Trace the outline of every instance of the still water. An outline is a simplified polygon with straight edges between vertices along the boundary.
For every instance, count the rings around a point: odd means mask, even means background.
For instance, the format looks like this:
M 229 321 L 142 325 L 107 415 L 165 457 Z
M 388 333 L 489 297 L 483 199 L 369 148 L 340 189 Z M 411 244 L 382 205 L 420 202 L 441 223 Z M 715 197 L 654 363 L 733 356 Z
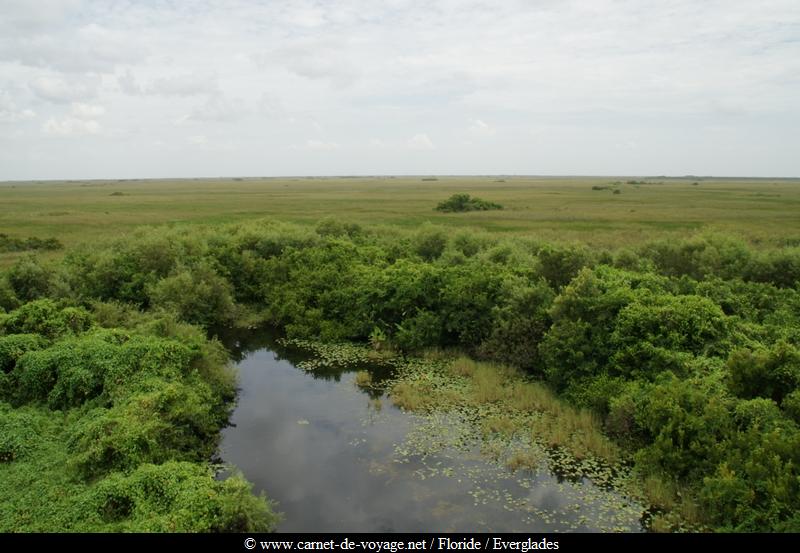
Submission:
M 238 365 L 240 392 L 230 427 L 224 430 L 219 453 L 224 461 L 238 467 L 258 492 L 264 491 L 285 517 L 277 530 L 289 532 L 447 532 L 492 531 L 556 532 L 571 531 L 641 531 L 641 508 L 612 492 L 601 490 L 587 481 L 573 482 L 561 481 L 546 470 L 512 472 L 490 461 L 475 447 L 452 447 L 443 431 L 439 437 L 429 438 L 447 427 L 447 422 L 405 413 L 394 407 L 385 396 L 367 394 L 354 385 L 355 371 L 308 372 L 295 367 L 304 354 L 278 346 L 269 336 L 253 334 L 226 341 Z M 420 447 L 420 436 L 425 436 L 425 447 Z

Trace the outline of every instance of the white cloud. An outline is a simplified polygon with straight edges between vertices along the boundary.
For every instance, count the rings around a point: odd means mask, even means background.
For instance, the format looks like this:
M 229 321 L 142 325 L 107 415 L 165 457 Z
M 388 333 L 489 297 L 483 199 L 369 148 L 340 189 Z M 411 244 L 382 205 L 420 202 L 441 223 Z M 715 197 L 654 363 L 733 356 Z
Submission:
M 243 101 L 239 99 L 230 99 L 218 94 L 216 94 L 208 99 L 204 104 L 194 109 L 188 117 L 191 120 L 203 122 L 232 122 L 237 120 L 244 116 L 246 112 L 246 108 Z
M 435 147 L 428 135 L 424 133 L 420 133 L 415 135 L 408 140 L 407 144 L 410 149 L 417 150 L 433 150 Z
M 313 139 L 308 139 L 305 143 L 305 148 L 309 150 L 318 151 L 330 151 L 339 149 L 339 144 L 335 142 L 331 142 Z
M 155 79 L 145 90 L 148 94 L 153 94 L 171 96 L 192 96 L 210 94 L 217 92 L 216 76 L 208 74 L 192 73 L 184 73 Z
M 77 118 L 68 116 L 63 118 L 53 118 L 49 119 L 44 123 L 43 128 L 44 133 L 48 135 L 65 137 L 91 135 L 97 134 L 101 132 L 101 125 L 96 121 Z
M 36 112 L 31 109 L 19 107 L 11 98 L 11 95 L 7 92 L 0 89 L 0 123 L 14 123 L 23 121 L 37 117 L 36 116 Z
M 501 3 L 482 0 L 338 0 L 330 3 L 311 0 L 156 2 L 99 2 L 92 0 L 2 0 L 0 25 L 0 120 L 3 124 L 0 178 L 108 176 L 118 171 L 121 176 L 223 174 L 400 173 L 670 173 L 800 175 L 796 128 L 800 127 L 800 6 L 797 0 L 668 0 L 648 4 L 610 0 L 509 0 Z M 63 136 L 103 134 L 91 150 L 105 165 L 88 162 L 80 141 L 45 141 L 41 132 Z M 202 161 L 188 136 L 204 137 Z M 636 157 L 616 146 L 637 143 Z M 331 151 L 337 145 L 336 155 L 306 155 L 310 151 Z M 168 153 L 152 145 L 155 139 L 169 145 Z M 407 155 L 410 149 L 431 151 L 430 155 Z M 546 129 L 534 137 L 527 129 Z
M 85 119 L 91 119 L 99 117 L 105 114 L 105 109 L 103 106 L 84 103 L 74 103 L 72 106 L 72 113 L 75 117 Z
M 130 69 L 126 69 L 122 74 L 116 76 L 118 86 L 121 91 L 127 94 L 134 95 L 142 94 L 143 89 Z
M 479 119 L 473 119 L 469 127 L 468 131 L 470 135 L 476 138 L 486 138 L 494 136 L 496 131 L 494 128 L 483 121 Z
M 7 123 L 12 123 L 29 119 L 35 118 L 37 113 L 32 110 L 28 109 L 22 109 L 20 110 L 13 108 L 0 107 L 0 122 Z
M 67 103 L 88 98 L 95 96 L 98 84 L 98 78 L 90 76 L 84 79 L 70 78 L 66 78 L 59 76 L 42 75 L 32 80 L 29 84 L 33 92 L 39 97 L 50 102 L 59 103 Z

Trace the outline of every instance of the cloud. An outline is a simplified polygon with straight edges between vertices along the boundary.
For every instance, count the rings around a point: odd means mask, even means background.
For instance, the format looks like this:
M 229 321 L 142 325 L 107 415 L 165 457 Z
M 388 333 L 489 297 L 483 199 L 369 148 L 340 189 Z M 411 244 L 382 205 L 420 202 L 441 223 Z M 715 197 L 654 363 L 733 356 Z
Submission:
M 138 95 L 142 93 L 143 89 L 130 69 L 126 69 L 122 74 L 116 76 L 117 83 L 119 88 L 123 93 L 131 95 Z
M 53 103 L 71 103 L 71 102 L 94 97 L 96 94 L 98 83 L 98 79 L 90 76 L 83 79 L 71 78 L 67 78 L 60 76 L 54 76 L 44 75 L 35 78 L 29 84 L 32 91 L 40 98 Z
M 478 138 L 486 138 L 494 136 L 496 131 L 495 129 L 483 121 L 479 119 L 474 119 L 471 123 L 468 130 L 469 134 L 473 137 Z
M 34 118 L 36 117 L 36 112 L 31 109 L 19 107 L 16 102 L 13 101 L 10 94 L 4 90 L 0 90 L 0 123 L 14 123 Z
M 105 109 L 103 106 L 84 103 L 76 103 L 72 105 L 72 113 L 75 117 L 83 119 L 91 119 L 99 117 L 105 114 Z
M 800 122 L 800 4 L 795 0 L 670 0 L 649 4 L 611 0 L 512 0 L 497 3 L 484 0 L 340 0 L 334 3 L 311 0 L 156 2 L 99 2 L 92 0 L 2 0 L 0 23 L 0 140 L 4 140 L 0 179 L 52 172 L 53 177 L 77 177 L 95 171 L 79 141 L 47 141 L 42 134 L 68 136 L 103 134 L 92 150 L 106 165 L 135 176 L 150 171 L 178 176 L 207 170 L 216 175 L 240 162 L 234 172 L 306 174 L 377 172 L 655 173 L 800 174 L 796 132 Z M 207 137 L 202 164 L 186 135 Z M 32 163 L 30 154 L 49 147 L 53 164 Z M 616 144 L 638 143 L 637 156 L 622 156 Z M 170 145 L 170 156 L 152 146 L 155 137 Z M 309 151 L 331 151 L 337 145 L 336 155 L 305 156 Z M 432 151 L 431 155 L 407 155 L 409 150 Z M 531 129 L 548 129 L 543 136 L 532 136 Z M 135 164 L 128 152 L 142 152 Z
M 216 76 L 212 74 L 187 73 L 155 79 L 149 86 L 145 87 L 145 92 L 151 94 L 180 97 L 213 94 L 218 91 L 217 80 Z
M 243 101 L 239 99 L 230 99 L 218 94 L 210 97 L 202 106 L 200 106 L 194 109 L 189 116 L 188 119 L 201 122 L 232 122 L 241 118 L 246 112 L 246 108 Z
M 0 107 L 0 122 L 5 123 L 12 123 L 29 119 L 35 118 L 37 113 L 29 109 L 17 109 L 13 107 Z
M 101 132 L 101 126 L 96 120 L 87 120 L 75 117 L 68 116 L 63 118 L 51 118 L 46 121 L 42 127 L 45 134 L 52 136 L 57 136 L 66 137 L 75 136 L 94 135 Z
M 330 142 L 313 139 L 308 139 L 305 143 L 305 148 L 309 150 L 316 151 L 331 151 L 339 149 L 339 144 L 335 142 Z
M 103 128 L 97 119 L 103 116 L 106 111 L 104 107 L 100 105 L 77 102 L 72 104 L 68 115 L 61 117 L 50 117 L 42 126 L 43 133 L 50 136 L 69 137 L 75 137 L 100 134 Z
M 349 39 L 327 37 L 324 33 L 319 36 L 299 38 L 280 45 L 273 50 L 257 53 L 252 56 L 253 61 L 261 68 L 281 67 L 293 74 L 307 79 L 327 81 L 337 87 L 347 87 L 352 85 L 362 76 L 357 61 L 362 54 Z
M 410 149 L 415 150 L 431 150 L 435 149 L 435 145 L 428 136 L 428 135 L 424 133 L 414 135 L 411 139 L 408 140 L 407 145 Z

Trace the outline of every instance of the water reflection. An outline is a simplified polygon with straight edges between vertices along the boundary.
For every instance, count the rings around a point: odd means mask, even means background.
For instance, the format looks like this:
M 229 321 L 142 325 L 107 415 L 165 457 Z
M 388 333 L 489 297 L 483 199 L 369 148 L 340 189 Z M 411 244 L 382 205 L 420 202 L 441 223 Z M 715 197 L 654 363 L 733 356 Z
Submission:
M 238 466 L 258 491 L 264 490 L 286 517 L 278 530 L 292 532 L 362 531 L 371 532 L 462 531 L 582 531 L 599 529 L 586 515 L 587 509 L 595 513 L 612 508 L 580 493 L 581 486 L 566 485 L 548 474 L 522 478 L 490 464 L 475 451 L 465 452 L 446 448 L 426 456 L 416 454 L 404 455 L 399 447 L 421 422 L 417 417 L 400 412 L 385 398 L 374 399 L 354 386 L 354 372 L 326 371 L 322 378 L 295 368 L 304 354 L 277 345 L 272 337 L 262 331 L 235 336 L 221 336 L 238 361 L 240 394 L 231 427 L 224 430 L 220 454 L 225 461 Z M 636 517 L 630 516 L 623 528 L 628 531 L 640 528 Z

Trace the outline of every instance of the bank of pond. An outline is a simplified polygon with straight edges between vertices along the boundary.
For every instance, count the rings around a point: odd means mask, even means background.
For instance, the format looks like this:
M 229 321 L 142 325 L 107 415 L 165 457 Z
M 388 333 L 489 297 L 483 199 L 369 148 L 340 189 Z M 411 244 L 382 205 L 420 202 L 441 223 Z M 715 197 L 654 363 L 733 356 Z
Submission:
M 59 262 L 25 256 L 0 276 L 0 531 L 202 531 L 327 530 L 379 531 L 450 530 L 543 531 L 800 531 L 800 250 L 794 245 L 763 250 L 729 236 L 710 234 L 612 251 L 463 231 L 454 234 L 429 225 L 416 230 L 368 228 L 328 219 L 311 228 L 264 222 L 228 226 L 146 229 L 123 240 L 69 250 Z

